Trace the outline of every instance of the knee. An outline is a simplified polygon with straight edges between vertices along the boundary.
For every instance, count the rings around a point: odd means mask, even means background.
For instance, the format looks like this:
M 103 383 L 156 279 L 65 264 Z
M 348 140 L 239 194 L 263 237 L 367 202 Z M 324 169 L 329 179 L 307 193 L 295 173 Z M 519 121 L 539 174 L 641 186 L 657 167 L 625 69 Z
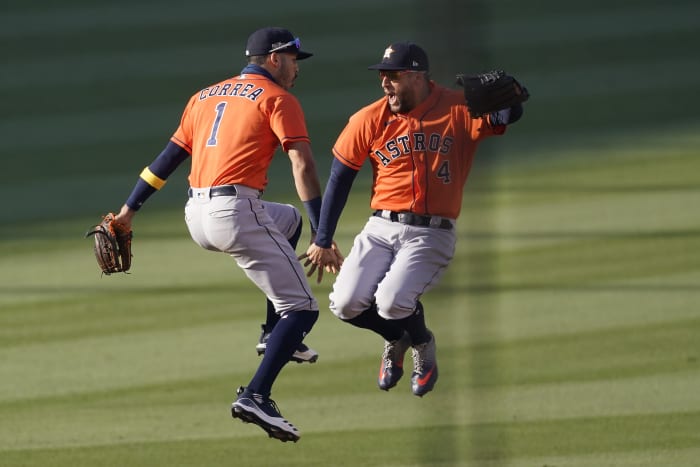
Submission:
M 387 320 L 393 320 L 406 318 L 413 313 L 415 304 L 410 304 L 401 302 L 399 297 L 395 293 L 387 294 L 386 293 L 382 294 L 378 293 L 375 298 L 377 307 L 377 312 L 379 316 Z
M 331 293 L 329 307 L 333 314 L 340 319 L 346 321 L 354 318 L 360 315 L 363 311 L 367 309 L 369 305 L 363 305 L 354 300 L 344 300 Z

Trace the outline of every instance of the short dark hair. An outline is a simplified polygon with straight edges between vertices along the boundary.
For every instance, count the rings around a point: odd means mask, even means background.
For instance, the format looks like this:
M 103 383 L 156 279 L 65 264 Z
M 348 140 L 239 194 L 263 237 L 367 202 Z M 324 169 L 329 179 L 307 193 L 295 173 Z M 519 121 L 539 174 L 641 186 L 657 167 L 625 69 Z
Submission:
M 248 57 L 248 63 L 251 64 L 261 65 L 265 64 L 268 55 L 255 55 L 257 56 L 252 56 Z

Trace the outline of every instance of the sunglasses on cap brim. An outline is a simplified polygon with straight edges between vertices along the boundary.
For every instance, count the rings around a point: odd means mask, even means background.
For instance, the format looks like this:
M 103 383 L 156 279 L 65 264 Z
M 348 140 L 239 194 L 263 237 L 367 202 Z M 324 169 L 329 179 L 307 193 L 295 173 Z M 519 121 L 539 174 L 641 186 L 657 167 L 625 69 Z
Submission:
M 301 48 L 301 44 L 300 39 L 298 37 L 293 40 L 286 43 L 280 44 L 272 44 L 273 47 L 267 53 L 271 53 L 280 51 L 293 46 L 294 47 L 298 50 L 302 49 Z

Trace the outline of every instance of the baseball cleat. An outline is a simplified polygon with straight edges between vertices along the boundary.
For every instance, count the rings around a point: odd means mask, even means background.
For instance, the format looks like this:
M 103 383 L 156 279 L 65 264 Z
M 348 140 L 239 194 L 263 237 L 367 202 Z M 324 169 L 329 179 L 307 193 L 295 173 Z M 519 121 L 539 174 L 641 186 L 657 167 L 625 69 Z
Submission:
M 318 353 L 304 344 L 300 343 L 294 353 L 290 358 L 290 360 L 298 363 L 302 363 L 306 362 L 311 363 L 315 363 L 318 359 Z M 259 342 L 256 346 L 256 350 L 259 356 L 264 354 L 266 350 L 266 346 L 270 333 L 266 331 L 265 324 L 261 325 L 262 331 Z
M 387 391 L 397 384 L 403 374 L 403 364 L 405 353 L 411 345 L 411 340 L 409 335 L 405 331 L 400 339 L 393 341 L 385 341 L 381 364 L 378 379 L 378 385 L 380 389 Z
M 430 340 L 425 343 L 413 346 L 412 352 L 414 367 L 411 380 L 413 394 L 421 397 L 433 389 L 438 377 L 438 371 L 436 359 L 436 345 L 434 335 L 430 331 Z
M 283 418 L 274 401 L 267 397 L 247 391 L 244 387 L 240 387 L 237 392 L 238 396 L 237 400 L 232 405 L 231 412 L 233 418 L 239 418 L 245 423 L 252 423 L 257 425 L 265 431 L 269 437 L 277 439 L 283 442 L 291 441 L 296 442 L 300 439 L 301 434 L 297 428 L 287 420 Z

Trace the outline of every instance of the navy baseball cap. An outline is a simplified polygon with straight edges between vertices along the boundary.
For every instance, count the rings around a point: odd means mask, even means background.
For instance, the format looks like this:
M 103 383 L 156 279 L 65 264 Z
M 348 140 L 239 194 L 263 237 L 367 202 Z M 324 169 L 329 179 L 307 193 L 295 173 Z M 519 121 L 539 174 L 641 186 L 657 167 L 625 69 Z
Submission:
M 388 46 L 385 51 L 381 62 L 367 68 L 371 70 L 399 71 L 403 70 L 420 71 L 429 71 L 429 64 L 427 54 L 421 47 L 411 42 L 396 42 Z
M 296 52 L 298 61 L 312 56 L 312 53 L 301 51 L 301 43 L 299 38 L 294 36 L 289 30 L 283 28 L 273 27 L 267 27 L 255 31 L 249 37 L 247 41 L 245 53 L 246 57 L 261 55 L 266 55 L 273 52 L 287 52 L 291 53 Z

